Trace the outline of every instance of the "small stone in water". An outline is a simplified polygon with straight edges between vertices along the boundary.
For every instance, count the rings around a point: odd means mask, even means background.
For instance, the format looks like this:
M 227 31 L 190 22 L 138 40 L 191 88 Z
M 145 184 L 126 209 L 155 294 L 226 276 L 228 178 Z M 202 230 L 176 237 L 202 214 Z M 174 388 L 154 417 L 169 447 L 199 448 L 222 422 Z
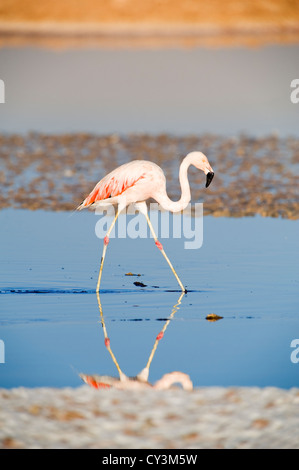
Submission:
M 206 320 L 211 321 L 216 321 L 224 318 L 221 316 L 216 315 L 218 314 L 210 313 L 212 314 L 208 314 L 206 317 Z

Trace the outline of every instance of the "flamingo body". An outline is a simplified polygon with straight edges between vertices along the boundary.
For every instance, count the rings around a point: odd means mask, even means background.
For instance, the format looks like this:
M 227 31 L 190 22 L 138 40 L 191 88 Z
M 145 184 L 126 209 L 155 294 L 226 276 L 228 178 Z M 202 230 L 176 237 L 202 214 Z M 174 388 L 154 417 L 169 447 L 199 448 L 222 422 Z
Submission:
M 81 204 L 78 209 L 81 210 L 92 205 L 98 206 L 104 203 L 109 204 L 119 204 L 125 201 L 125 206 L 130 204 L 144 201 L 158 193 L 161 187 L 166 189 L 166 180 L 163 171 L 159 166 L 152 162 L 141 160 L 136 160 L 122 165 L 111 172 L 99 181 L 91 192 Z
M 102 274 L 103 265 L 107 247 L 109 243 L 109 236 L 118 217 L 121 211 L 127 206 L 134 203 L 137 207 L 145 216 L 157 246 L 165 258 L 177 280 L 183 292 L 187 292 L 173 267 L 155 233 L 147 213 L 147 209 L 145 201 L 151 198 L 155 200 L 166 210 L 176 212 L 184 210 L 191 200 L 191 196 L 187 173 L 190 165 L 194 165 L 198 169 L 204 172 L 206 176 L 206 187 L 209 186 L 214 176 L 213 170 L 206 156 L 201 152 L 190 152 L 183 160 L 180 166 L 179 174 L 179 178 L 181 189 L 181 198 L 177 201 L 173 201 L 168 197 L 166 189 L 166 178 L 161 168 L 156 164 L 152 162 L 141 160 L 136 160 L 122 165 L 111 172 L 98 182 L 91 192 L 77 208 L 79 210 L 90 207 L 113 205 L 118 205 L 118 210 L 114 219 L 104 239 L 104 246 L 96 292 L 98 293 Z
M 166 210 L 177 212 L 183 210 L 191 200 L 191 196 L 187 173 L 189 166 L 193 165 L 204 172 L 207 178 L 206 187 L 210 184 L 214 175 L 213 169 L 210 165 L 206 156 L 200 152 L 191 152 L 186 156 L 181 164 L 180 169 L 179 176 L 182 194 L 180 200 L 175 202 L 170 200 L 167 195 L 166 188 L 166 179 L 163 171 L 158 165 L 152 162 L 143 160 L 136 160 L 122 165 L 111 172 L 98 182 L 91 192 L 78 208 L 80 210 L 94 205 L 121 204 L 122 208 L 132 203 L 137 203 L 145 201 L 150 198 L 154 199 Z

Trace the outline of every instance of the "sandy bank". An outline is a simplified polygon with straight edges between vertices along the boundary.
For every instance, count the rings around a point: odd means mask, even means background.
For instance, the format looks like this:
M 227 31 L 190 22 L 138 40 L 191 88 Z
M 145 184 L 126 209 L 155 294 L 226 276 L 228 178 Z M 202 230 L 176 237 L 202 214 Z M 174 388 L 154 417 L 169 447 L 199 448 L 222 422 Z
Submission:
M 259 0 L 247 1 L 230 0 L 224 3 L 217 0 L 210 2 L 191 0 L 182 2 L 178 0 L 172 1 L 145 0 L 141 2 L 134 0 L 110 0 L 103 2 L 88 0 L 82 3 L 74 0 L 67 0 L 63 2 L 46 0 L 41 2 L 14 0 L 5 0 L 0 11 L 0 45 L 16 45 L 37 44 L 55 47 L 66 47 L 82 45 L 96 45 L 118 47 L 174 47 L 182 46 L 189 47 L 201 45 L 222 46 L 238 44 L 255 45 L 270 43 L 293 43 L 299 41 L 299 7 L 297 3 L 285 0 L 257 1 Z
M 40 388 L 32 389 L 18 388 L 10 390 L 0 389 L 1 408 L 0 413 L 0 448 L 80 448 L 127 449 L 182 448 L 299 448 L 299 417 L 298 413 L 299 389 L 284 390 L 276 388 L 226 388 L 216 387 L 200 388 L 190 392 L 178 389 L 165 391 L 147 390 L 141 392 L 113 390 L 95 390 L 85 386 L 74 389 L 68 388 L 62 389 Z

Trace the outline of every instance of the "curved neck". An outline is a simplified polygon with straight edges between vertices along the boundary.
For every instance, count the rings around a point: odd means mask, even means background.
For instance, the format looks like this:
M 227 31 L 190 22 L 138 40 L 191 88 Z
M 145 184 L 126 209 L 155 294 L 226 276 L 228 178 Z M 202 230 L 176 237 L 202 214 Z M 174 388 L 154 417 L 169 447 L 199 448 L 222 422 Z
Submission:
M 181 197 L 177 202 L 170 200 L 166 192 L 162 194 L 158 201 L 161 206 L 166 210 L 174 212 L 178 212 L 185 209 L 191 200 L 191 196 L 189 183 L 187 173 L 188 175 L 188 169 L 192 162 L 192 156 L 187 155 L 183 160 L 180 166 L 179 174 L 179 178 L 181 189 Z

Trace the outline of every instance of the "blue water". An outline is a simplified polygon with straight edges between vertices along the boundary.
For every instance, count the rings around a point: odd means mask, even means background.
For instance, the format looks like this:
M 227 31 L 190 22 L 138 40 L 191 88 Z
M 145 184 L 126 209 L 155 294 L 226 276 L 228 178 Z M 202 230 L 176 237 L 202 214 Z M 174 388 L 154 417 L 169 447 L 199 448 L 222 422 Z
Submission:
M 151 366 L 149 380 L 153 382 L 169 371 L 179 370 L 189 374 L 195 386 L 220 385 L 277 386 L 285 388 L 299 385 L 299 364 L 291 361 L 291 341 L 299 336 L 299 274 L 298 259 L 299 221 L 255 217 L 243 218 L 217 218 L 205 216 L 203 231 L 203 246 L 196 250 L 184 250 L 184 239 L 161 239 L 168 255 L 189 292 L 184 297 L 159 344 Z M 5 363 L 0 363 L 0 387 L 31 386 L 77 386 L 82 383 L 77 373 L 117 375 L 117 371 L 105 346 L 95 288 L 103 242 L 95 236 L 95 227 L 98 217 L 91 213 L 66 213 L 7 209 L 0 212 L 1 241 L 0 260 L 0 337 L 5 347 Z M 112 349 L 124 373 L 134 376 L 145 366 L 156 338 L 170 314 L 180 295 L 176 281 L 152 239 L 111 239 L 105 262 L 102 283 L 101 300 L 105 322 Z M 210 323 L 204 318 L 210 313 L 214 313 L 224 318 L 216 322 Z M 142 275 L 137 277 L 124 276 L 129 272 Z M 135 281 L 143 283 L 146 287 L 134 286 Z

